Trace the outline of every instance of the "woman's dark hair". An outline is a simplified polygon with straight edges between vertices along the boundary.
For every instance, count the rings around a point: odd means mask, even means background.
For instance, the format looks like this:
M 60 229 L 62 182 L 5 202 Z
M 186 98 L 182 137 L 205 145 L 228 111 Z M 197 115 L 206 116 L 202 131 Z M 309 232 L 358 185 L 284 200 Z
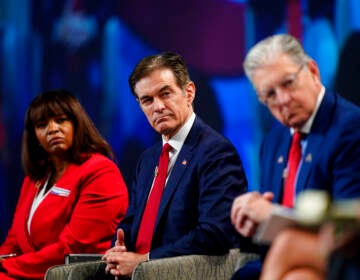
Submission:
M 177 85 L 182 89 L 189 81 L 190 83 L 190 78 L 186 64 L 182 57 L 178 54 L 170 52 L 164 52 L 159 54 L 153 55 L 146 57 L 139 61 L 135 68 L 130 76 L 129 81 L 130 88 L 133 94 L 137 97 L 135 90 L 135 86 L 138 81 L 143 78 L 149 75 L 154 70 L 163 68 L 170 69 L 173 73 L 175 77 Z
M 36 180 L 42 179 L 51 166 L 47 152 L 41 147 L 35 133 L 35 125 L 39 122 L 58 115 L 64 114 L 72 121 L 74 128 L 74 136 L 73 144 L 68 153 L 68 161 L 78 164 L 83 162 L 89 157 L 91 153 L 100 153 L 108 157 L 113 159 L 113 152 L 111 147 L 103 138 L 76 97 L 71 93 L 65 90 L 51 90 L 42 93 L 33 99 L 28 108 L 25 117 L 22 145 L 22 161 L 25 174 Z

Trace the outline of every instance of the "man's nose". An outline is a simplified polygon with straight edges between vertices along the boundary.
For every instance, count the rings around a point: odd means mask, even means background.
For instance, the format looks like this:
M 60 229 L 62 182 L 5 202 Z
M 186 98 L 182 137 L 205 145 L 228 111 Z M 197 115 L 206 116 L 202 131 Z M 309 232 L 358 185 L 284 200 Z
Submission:
M 155 98 L 154 101 L 154 109 L 157 110 L 163 110 L 165 106 L 164 107 L 164 102 L 159 98 Z
M 277 88 L 276 91 L 276 96 L 278 105 L 279 104 L 283 104 L 287 103 L 290 99 L 290 94 L 282 89 L 281 88 Z

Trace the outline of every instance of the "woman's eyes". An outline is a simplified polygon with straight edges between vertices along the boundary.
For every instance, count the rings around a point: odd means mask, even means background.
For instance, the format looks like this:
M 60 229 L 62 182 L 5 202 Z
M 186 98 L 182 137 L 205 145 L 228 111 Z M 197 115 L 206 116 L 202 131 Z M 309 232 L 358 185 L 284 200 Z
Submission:
M 49 123 L 49 122 L 53 120 L 55 122 L 59 124 L 61 124 L 67 121 L 69 121 L 69 118 L 67 117 L 55 117 L 57 118 L 41 121 L 36 123 L 35 126 L 37 128 L 41 128 L 46 127 Z
M 62 117 L 55 120 L 57 121 L 55 122 L 62 123 L 69 120 L 69 119 L 65 117 Z
M 37 128 L 42 128 L 46 126 L 46 123 L 44 122 L 40 122 L 42 123 L 36 123 L 35 126 Z

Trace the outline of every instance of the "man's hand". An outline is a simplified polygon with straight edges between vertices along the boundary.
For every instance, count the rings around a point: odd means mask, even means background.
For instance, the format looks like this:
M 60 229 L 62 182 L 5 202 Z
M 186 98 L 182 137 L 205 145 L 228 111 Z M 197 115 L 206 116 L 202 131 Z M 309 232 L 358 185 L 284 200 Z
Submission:
M 105 269 L 106 273 L 109 273 L 115 276 L 131 276 L 132 273 L 137 264 L 148 259 L 148 254 L 137 254 L 132 252 L 128 252 L 124 242 L 124 233 L 122 229 L 117 230 L 117 239 L 115 243 L 115 246 L 107 251 L 102 258 L 102 260 L 106 261 L 107 265 Z
M 124 232 L 122 229 L 118 229 L 117 234 L 117 239 L 115 243 L 115 246 L 108 250 L 102 258 L 102 260 L 107 262 L 107 267 L 106 265 L 105 272 L 110 274 L 111 270 L 116 270 L 117 264 L 118 263 L 112 263 L 107 260 L 107 256 L 116 252 L 127 252 L 127 249 L 125 245 L 124 238 Z
M 232 223 L 237 231 L 241 234 L 246 237 L 252 237 L 257 229 L 258 224 L 262 222 L 268 218 L 271 212 L 273 206 L 271 202 L 273 198 L 273 193 L 267 192 L 261 195 L 260 193 L 256 192 L 253 192 L 245 194 L 239 196 L 234 200 L 231 211 L 231 219 Z
M 115 276 L 131 276 L 134 269 L 139 263 L 148 260 L 148 254 L 139 254 L 131 252 L 123 252 L 110 249 L 111 250 L 107 251 L 103 257 L 103 260 L 107 262 L 106 272 L 111 274 Z
M 126 248 L 124 248 L 125 250 L 126 251 L 127 251 L 126 247 L 125 247 L 125 243 L 124 239 L 125 239 L 124 235 L 124 231 L 122 229 L 118 229 L 117 234 L 117 239 L 115 243 L 115 246 L 122 246 Z

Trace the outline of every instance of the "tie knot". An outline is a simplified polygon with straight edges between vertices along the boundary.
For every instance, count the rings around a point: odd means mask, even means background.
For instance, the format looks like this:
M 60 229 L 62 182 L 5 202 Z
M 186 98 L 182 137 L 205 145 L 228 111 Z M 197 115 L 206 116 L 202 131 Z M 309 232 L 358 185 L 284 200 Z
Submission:
M 301 132 L 297 131 L 293 134 L 292 142 L 296 142 L 299 143 L 302 139 L 304 136 L 305 135 Z
M 171 149 L 172 148 L 170 144 L 169 143 L 165 143 L 162 148 L 162 152 L 160 153 L 169 153 L 169 152 Z

